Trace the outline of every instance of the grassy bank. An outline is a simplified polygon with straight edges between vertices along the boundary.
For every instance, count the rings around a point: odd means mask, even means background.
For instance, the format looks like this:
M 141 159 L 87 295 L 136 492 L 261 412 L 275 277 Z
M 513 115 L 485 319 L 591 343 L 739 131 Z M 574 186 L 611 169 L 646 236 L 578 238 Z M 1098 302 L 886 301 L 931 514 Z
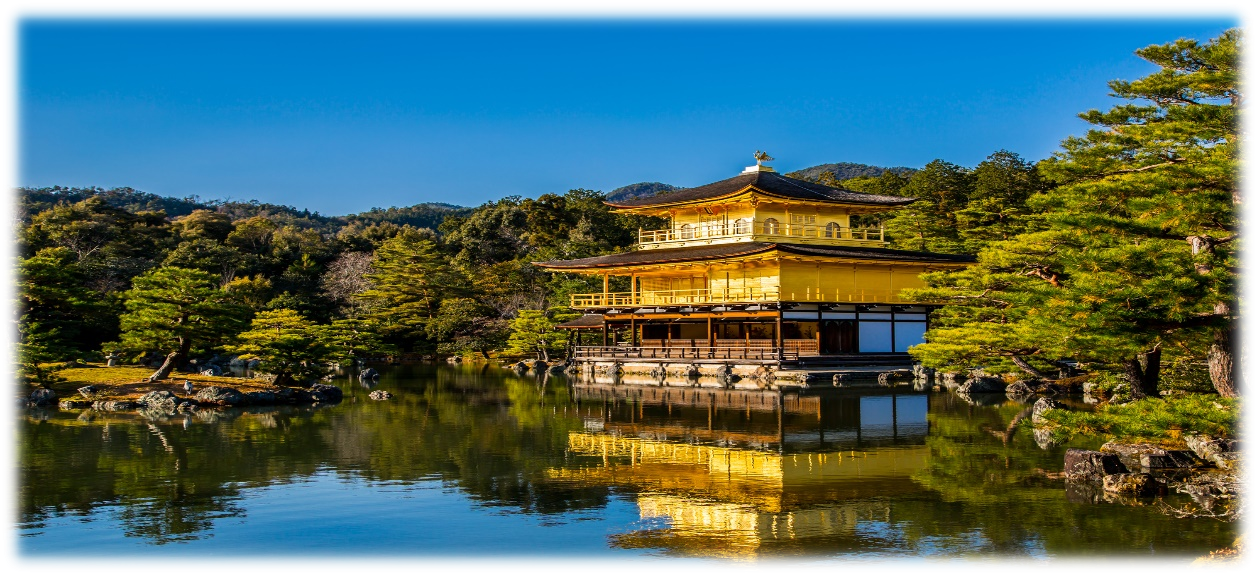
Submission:
M 175 392 L 179 397 L 184 395 L 184 380 L 191 381 L 196 389 L 214 385 L 234 388 L 243 393 L 273 389 L 268 383 L 260 379 L 213 376 L 187 373 L 175 373 L 168 379 L 152 383 L 146 380 L 155 370 L 153 368 L 133 366 L 105 367 L 101 364 L 86 364 L 89 366 L 62 369 L 57 374 L 65 380 L 51 386 L 60 399 L 70 399 L 79 397 L 77 389 L 86 385 L 93 385 L 99 390 L 93 399 L 106 400 L 134 400 L 151 391 L 164 390 Z M 28 395 L 32 389 L 27 388 L 23 392 Z

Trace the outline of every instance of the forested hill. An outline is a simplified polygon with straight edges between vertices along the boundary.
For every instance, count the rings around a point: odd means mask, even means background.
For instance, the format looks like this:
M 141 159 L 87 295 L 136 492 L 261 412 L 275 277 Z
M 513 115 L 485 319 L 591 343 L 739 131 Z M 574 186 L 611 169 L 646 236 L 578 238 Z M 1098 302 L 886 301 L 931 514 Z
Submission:
M 355 224 L 362 226 L 385 223 L 436 230 L 448 215 L 467 215 L 472 209 L 445 203 L 422 203 L 406 207 L 374 208 L 364 212 L 340 216 L 328 216 L 295 207 L 260 202 L 256 200 L 243 201 L 203 200 L 196 196 L 182 198 L 164 197 L 126 187 L 105 189 L 97 187 L 80 188 L 56 186 L 41 188 L 18 188 L 18 216 L 24 222 L 29 222 L 32 216 L 52 208 L 59 203 L 73 204 L 92 198 L 97 198 L 108 206 L 132 213 L 162 211 L 170 218 L 178 218 L 199 210 L 210 210 L 227 216 L 233 222 L 260 216 L 282 224 L 331 233 Z
M 878 177 L 887 171 L 901 176 L 911 176 L 917 169 L 905 167 L 880 167 L 856 163 L 840 162 L 838 163 L 830 163 L 806 168 L 785 174 L 789 177 L 811 181 L 816 181 L 822 178 L 821 174 L 827 172 L 832 175 L 833 180 L 840 181 L 858 177 Z
M 643 197 L 647 197 L 670 192 L 679 189 L 678 187 L 659 182 L 642 182 L 620 187 L 610 192 L 606 197 L 606 201 L 613 202 L 628 200 Z

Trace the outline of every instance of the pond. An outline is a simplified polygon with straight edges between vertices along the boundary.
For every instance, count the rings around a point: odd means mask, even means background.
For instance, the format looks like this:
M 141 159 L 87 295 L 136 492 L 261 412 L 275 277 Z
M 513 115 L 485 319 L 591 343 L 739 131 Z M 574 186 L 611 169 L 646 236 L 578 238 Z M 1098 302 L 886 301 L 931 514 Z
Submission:
M 26 558 L 123 555 L 476 557 L 508 556 L 606 558 L 626 557 L 809 558 L 1165 556 L 1183 562 L 1234 543 L 1238 524 L 1174 518 L 1164 511 L 1181 500 L 1114 501 L 1069 489 L 1060 476 L 1065 446 L 1040 447 L 1028 425 L 1009 428 L 1027 406 L 997 397 L 976 406 L 951 393 L 914 392 L 909 388 L 831 391 L 813 396 L 677 387 L 606 386 L 553 377 L 542 380 L 495 367 L 417 365 L 392 367 L 372 387 L 346 377 L 335 382 L 347 392 L 342 404 L 210 411 L 151 420 L 132 413 L 26 411 L 19 420 L 18 551 Z M 374 402 L 367 397 L 373 388 L 390 391 L 393 399 Z

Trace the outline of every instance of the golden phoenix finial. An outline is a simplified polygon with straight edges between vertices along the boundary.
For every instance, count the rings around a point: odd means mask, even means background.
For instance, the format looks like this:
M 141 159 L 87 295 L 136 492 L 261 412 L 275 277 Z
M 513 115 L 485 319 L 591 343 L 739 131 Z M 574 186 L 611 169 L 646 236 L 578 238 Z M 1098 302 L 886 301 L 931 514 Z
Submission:
M 767 161 L 772 161 L 774 158 L 770 156 L 765 152 L 757 150 L 754 155 L 758 165 L 762 165 L 762 162 Z

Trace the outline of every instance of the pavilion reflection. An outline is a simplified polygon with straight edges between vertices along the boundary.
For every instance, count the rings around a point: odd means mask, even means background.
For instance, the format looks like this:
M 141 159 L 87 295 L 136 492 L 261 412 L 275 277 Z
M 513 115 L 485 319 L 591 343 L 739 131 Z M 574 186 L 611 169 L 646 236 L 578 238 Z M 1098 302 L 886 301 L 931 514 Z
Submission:
M 615 546 L 657 548 L 676 554 L 747 556 L 759 554 L 768 545 L 805 543 L 809 539 L 850 539 L 852 545 L 877 544 L 867 533 L 869 524 L 885 525 L 890 512 L 890 498 L 924 491 L 910 476 L 927 466 L 927 394 L 882 390 L 863 394 L 842 390 L 804 395 L 762 391 L 667 387 L 627 389 L 605 386 L 573 386 L 587 429 L 568 433 L 568 452 L 582 462 L 581 467 L 549 470 L 550 481 L 597 484 L 635 492 L 640 517 L 649 527 L 611 537 Z

